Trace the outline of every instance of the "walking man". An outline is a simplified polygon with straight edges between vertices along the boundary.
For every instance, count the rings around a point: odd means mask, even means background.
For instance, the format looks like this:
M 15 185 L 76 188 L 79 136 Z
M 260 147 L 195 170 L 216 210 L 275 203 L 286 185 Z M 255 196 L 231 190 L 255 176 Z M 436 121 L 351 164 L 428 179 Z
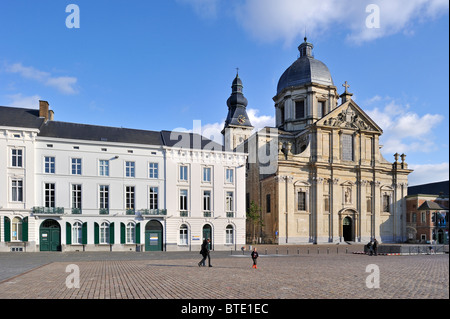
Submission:
M 209 267 L 212 267 L 210 257 L 210 253 L 209 246 L 210 240 L 209 238 L 204 240 L 202 245 L 201 248 L 200 254 L 202 254 L 203 258 L 198 264 L 199 268 L 201 266 L 205 266 L 206 257 L 208 260 Z

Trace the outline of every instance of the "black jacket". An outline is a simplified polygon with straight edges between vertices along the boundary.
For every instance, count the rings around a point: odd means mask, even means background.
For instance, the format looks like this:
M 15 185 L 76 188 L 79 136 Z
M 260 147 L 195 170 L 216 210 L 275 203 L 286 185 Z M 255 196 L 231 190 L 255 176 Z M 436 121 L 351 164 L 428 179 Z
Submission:
M 202 246 L 201 245 L 201 249 L 200 253 L 205 256 L 209 253 L 209 242 L 206 240 L 204 240 Z

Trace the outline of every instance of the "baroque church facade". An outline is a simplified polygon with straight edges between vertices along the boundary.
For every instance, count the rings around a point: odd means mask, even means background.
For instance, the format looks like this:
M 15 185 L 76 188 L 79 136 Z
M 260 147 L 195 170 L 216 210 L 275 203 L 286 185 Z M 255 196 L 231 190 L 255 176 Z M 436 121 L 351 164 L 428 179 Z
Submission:
M 299 46 L 300 56 L 280 77 L 275 98 L 276 126 L 264 128 L 252 134 L 253 129 L 245 110 L 248 103 L 242 92 L 242 83 L 238 75 L 233 83 L 233 93 L 228 102 L 229 111 L 223 133 L 226 148 L 248 152 L 246 191 L 247 211 L 253 201 L 260 209 L 261 222 L 254 233 L 252 223 L 247 221 L 247 240 L 266 243 L 289 244 L 315 243 L 366 242 L 375 237 L 379 242 L 404 242 L 406 238 L 406 202 L 408 175 L 413 171 L 408 168 L 404 154 L 395 154 L 393 163 L 387 160 L 381 154 L 380 137 L 384 132 L 352 98 L 352 94 L 348 92 L 349 85 L 344 84 L 345 90 L 340 96 L 327 66 L 312 55 L 313 45 L 306 40 Z

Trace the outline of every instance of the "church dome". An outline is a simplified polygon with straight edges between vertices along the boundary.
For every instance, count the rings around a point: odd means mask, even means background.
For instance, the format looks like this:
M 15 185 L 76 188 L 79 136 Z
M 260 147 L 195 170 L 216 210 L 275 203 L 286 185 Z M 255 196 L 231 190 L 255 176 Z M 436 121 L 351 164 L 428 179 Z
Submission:
M 300 52 L 300 56 L 283 74 L 278 82 L 277 95 L 282 92 L 285 88 L 307 84 L 312 82 L 324 85 L 334 85 L 329 69 L 324 63 L 316 59 L 312 55 L 313 44 L 307 42 L 305 37 L 305 42 L 301 44 L 298 48 Z

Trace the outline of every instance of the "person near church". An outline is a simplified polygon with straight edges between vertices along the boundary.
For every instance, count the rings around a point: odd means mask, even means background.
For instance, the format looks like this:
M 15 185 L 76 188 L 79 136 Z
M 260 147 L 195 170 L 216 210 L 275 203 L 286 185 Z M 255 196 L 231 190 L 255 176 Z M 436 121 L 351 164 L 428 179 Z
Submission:
M 210 254 L 209 243 L 210 245 L 210 239 L 208 238 L 204 240 L 202 245 L 201 248 L 200 254 L 201 254 L 203 258 L 202 259 L 198 264 L 199 268 L 201 266 L 206 266 L 205 262 L 207 257 L 208 259 L 209 268 L 210 267 L 212 267 L 211 263 Z
M 259 255 L 257 251 L 256 247 L 255 246 L 251 254 L 251 257 L 253 261 L 253 266 L 251 267 L 257 269 L 257 260 L 259 256 Z
M 373 252 L 375 256 L 377 256 L 378 246 L 378 242 L 375 237 L 373 240 L 373 246 L 372 244 L 373 250 Z
M 372 256 L 373 254 L 373 244 L 371 240 L 367 245 L 368 252 L 369 256 Z

